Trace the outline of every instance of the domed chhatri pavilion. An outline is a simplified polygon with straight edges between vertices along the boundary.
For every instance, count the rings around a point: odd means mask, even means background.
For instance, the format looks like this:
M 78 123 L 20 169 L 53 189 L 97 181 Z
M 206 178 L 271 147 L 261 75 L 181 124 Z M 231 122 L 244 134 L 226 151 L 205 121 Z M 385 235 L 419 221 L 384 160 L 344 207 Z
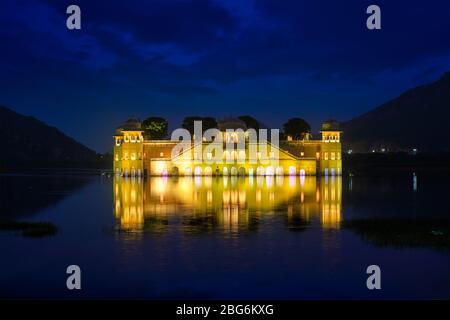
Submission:
M 286 140 L 280 140 L 278 147 L 270 142 L 265 142 L 267 159 L 260 159 L 261 152 L 257 152 L 257 157 L 253 157 L 251 151 L 257 144 L 249 141 L 247 127 L 243 120 L 232 118 L 228 118 L 218 123 L 218 129 L 222 133 L 224 149 L 223 154 L 224 161 L 212 163 L 205 160 L 199 160 L 194 141 L 188 142 L 188 146 L 183 152 L 183 161 L 172 157 L 172 150 L 181 142 L 170 140 L 145 140 L 140 120 L 130 119 L 117 129 L 114 138 L 114 171 L 117 175 L 126 176 L 199 175 L 329 175 L 341 175 L 342 171 L 341 148 L 341 133 L 338 122 L 330 119 L 322 124 L 321 139 L 315 140 L 310 139 L 308 135 L 302 140 L 294 140 L 288 136 Z M 229 152 L 224 146 L 234 145 L 233 151 Z M 203 151 L 210 142 L 203 141 Z M 276 160 L 272 161 L 274 154 L 277 154 Z M 238 130 L 244 134 L 237 134 Z M 212 155 L 208 153 L 208 158 Z

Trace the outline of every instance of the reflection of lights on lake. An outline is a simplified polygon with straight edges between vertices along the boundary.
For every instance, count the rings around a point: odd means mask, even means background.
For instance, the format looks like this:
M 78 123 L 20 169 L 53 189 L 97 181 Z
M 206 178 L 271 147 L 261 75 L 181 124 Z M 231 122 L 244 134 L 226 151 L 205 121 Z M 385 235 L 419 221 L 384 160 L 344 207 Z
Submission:
M 284 176 L 276 176 L 276 183 L 277 187 L 279 187 L 283 186 L 284 180 Z
M 210 204 L 211 204 L 213 199 L 213 195 L 211 190 L 208 190 L 207 195 L 207 203 Z
M 257 190 L 256 193 L 256 200 L 259 204 L 260 203 L 262 199 L 262 195 L 261 190 Z
M 200 176 L 195 176 L 194 179 L 194 184 L 197 190 L 198 189 L 202 186 L 202 177 Z
M 415 173 L 413 173 L 413 191 L 417 191 L 417 177 Z
M 289 186 L 291 187 L 295 187 L 296 183 L 296 177 L 294 174 L 293 176 L 289 176 Z
M 266 185 L 269 189 L 270 188 L 273 186 L 273 176 L 266 176 Z
M 115 198 L 113 205 L 115 214 L 122 228 L 140 230 L 144 229 L 144 219 L 159 217 L 164 222 L 180 213 L 176 208 L 180 206 L 188 210 L 182 214 L 203 215 L 214 215 L 213 224 L 224 225 L 233 220 L 237 223 L 234 227 L 238 228 L 245 228 L 247 224 L 256 222 L 251 216 L 273 212 L 273 208 L 280 208 L 290 205 L 290 215 L 301 215 L 305 220 L 313 219 L 316 211 L 316 217 L 322 216 L 322 225 L 329 227 L 339 227 L 336 223 L 340 218 L 341 184 L 342 180 L 338 177 L 329 180 L 330 184 L 325 184 L 326 177 L 319 178 L 306 176 L 300 176 L 301 185 L 296 183 L 297 176 L 282 177 L 272 176 L 262 176 L 251 178 L 231 177 L 218 177 L 194 176 L 175 179 L 168 177 L 154 177 L 143 179 L 141 184 L 119 177 L 115 179 L 113 191 Z M 252 179 L 257 179 L 258 186 Z M 234 180 L 231 184 L 228 179 Z M 283 211 L 287 213 L 288 207 Z
M 257 187 L 260 188 L 263 184 L 264 180 L 264 176 L 257 176 L 256 180 L 257 184 Z
M 211 189 L 212 183 L 212 177 L 210 176 L 205 176 L 204 179 L 204 183 L 205 187 L 209 189 L 210 187 Z

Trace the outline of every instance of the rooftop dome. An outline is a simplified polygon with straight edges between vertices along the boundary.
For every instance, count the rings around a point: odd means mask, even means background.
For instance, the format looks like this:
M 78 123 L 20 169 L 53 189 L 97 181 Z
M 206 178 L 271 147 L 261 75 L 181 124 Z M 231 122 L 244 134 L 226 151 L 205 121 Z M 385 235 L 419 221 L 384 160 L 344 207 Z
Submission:
M 218 122 L 218 129 L 221 131 L 225 131 L 228 129 L 236 130 L 237 129 L 241 129 L 245 131 L 247 130 L 247 127 L 244 121 L 240 119 L 236 118 L 227 118 Z
M 339 131 L 340 129 L 339 122 L 333 119 L 330 119 L 326 121 L 322 124 L 322 131 Z

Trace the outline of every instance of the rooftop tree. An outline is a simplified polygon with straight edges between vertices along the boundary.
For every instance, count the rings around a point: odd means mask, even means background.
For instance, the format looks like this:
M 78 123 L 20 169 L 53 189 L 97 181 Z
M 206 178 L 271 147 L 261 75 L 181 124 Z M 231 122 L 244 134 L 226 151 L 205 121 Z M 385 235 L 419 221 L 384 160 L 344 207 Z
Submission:
M 160 140 L 166 138 L 168 131 L 168 123 L 166 119 L 159 117 L 150 117 L 148 118 L 142 122 L 142 128 L 147 139 L 156 140 Z
M 244 121 L 248 129 L 253 128 L 251 129 L 255 129 L 258 133 L 259 128 L 260 130 L 260 125 L 258 121 L 254 118 L 248 115 L 245 115 L 237 117 L 241 120 Z
M 309 135 L 311 132 L 311 128 L 309 124 L 304 119 L 300 118 L 290 118 L 283 126 L 284 135 L 289 136 L 290 136 L 294 139 L 302 139 Z
M 217 128 L 217 122 L 215 118 L 209 117 L 191 116 L 187 116 L 189 117 L 185 117 L 182 123 L 182 128 L 183 128 L 189 131 L 192 136 L 194 133 L 194 121 L 202 121 L 202 130 L 203 132 L 209 129 L 213 128 Z

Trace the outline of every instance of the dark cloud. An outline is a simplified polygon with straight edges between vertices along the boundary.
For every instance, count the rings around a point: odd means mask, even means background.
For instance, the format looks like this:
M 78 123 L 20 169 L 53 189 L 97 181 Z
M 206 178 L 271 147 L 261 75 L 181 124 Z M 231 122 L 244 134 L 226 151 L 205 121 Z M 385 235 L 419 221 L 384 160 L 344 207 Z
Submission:
M 0 51 L 0 103 L 50 122 L 89 145 L 103 151 L 109 146 L 110 131 L 124 118 L 131 116 L 161 115 L 168 118 L 172 127 L 176 127 L 182 117 L 191 113 L 219 116 L 251 113 L 271 126 L 280 126 L 288 116 L 301 116 L 311 120 L 315 128 L 324 117 L 332 116 L 343 119 L 359 114 L 410 87 L 432 80 L 450 68 L 450 2 L 446 0 L 412 1 L 377 1 L 382 9 L 382 30 L 368 31 L 365 27 L 367 1 L 283 0 L 229 0 L 87 1 L 76 1 L 82 10 L 82 31 L 70 31 L 65 28 L 65 8 L 74 1 L 44 0 L 3 0 L 0 12 L 0 40 L 4 45 Z

